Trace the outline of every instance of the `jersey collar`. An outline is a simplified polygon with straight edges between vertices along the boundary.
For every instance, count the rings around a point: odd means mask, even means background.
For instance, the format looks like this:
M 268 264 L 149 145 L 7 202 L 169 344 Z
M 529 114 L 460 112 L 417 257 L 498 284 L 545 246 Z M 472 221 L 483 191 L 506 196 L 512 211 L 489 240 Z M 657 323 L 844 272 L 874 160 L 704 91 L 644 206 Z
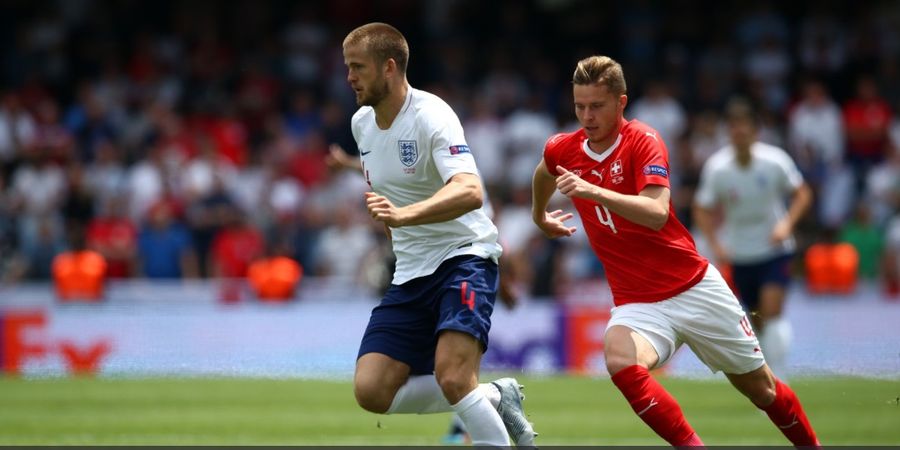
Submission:
M 622 134 L 620 133 L 617 137 L 614 143 L 607 149 L 600 153 L 597 153 L 590 149 L 587 138 L 584 139 L 582 146 L 582 148 L 586 155 L 592 159 L 598 162 L 602 162 L 619 146 L 622 139 Z

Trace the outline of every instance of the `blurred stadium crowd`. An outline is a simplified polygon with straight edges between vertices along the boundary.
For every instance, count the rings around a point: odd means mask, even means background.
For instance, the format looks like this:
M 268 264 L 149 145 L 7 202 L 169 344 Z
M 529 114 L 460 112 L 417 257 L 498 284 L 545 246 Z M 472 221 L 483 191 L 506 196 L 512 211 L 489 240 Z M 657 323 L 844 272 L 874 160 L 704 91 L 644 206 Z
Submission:
M 580 57 L 606 53 L 624 64 L 631 102 L 625 117 L 641 119 L 657 129 L 669 145 L 674 203 L 682 220 L 689 224 L 692 195 L 704 160 L 728 141 L 721 110 L 736 93 L 752 100 L 762 115 L 761 139 L 789 150 L 816 192 L 816 207 L 798 231 L 801 249 L 824 239 L 851 242 L 860 252 L 860 274 L 896 292 L 900 231 L 900 6 L 897 2 L 652 1 L 600 2 L 583 0 L 483 1 L 469 0 L 303 1 L 45 1 L 9 0 L 0 5 L 0 268 L 4 282 L 49 278 L 51 258 L 69 246 L 84 243 L 107 257 L 110 277 L 242 277 L 250 261 L 268 252 L 292 255 L 309 273 L 379 285 L 386 280 L 390 250 L 381 229 L 367 217 L 362 198 L 367 187 L 359 174 L 330 172 L 325 161 L 331 142 L 355 153 L 348 120 L 357 107 L 345 79 L 340 40 L 356 25 L 375 20 L 390 22 L 405 33 L 411 44 L 410 84 L 442 96 L 459 114 L 489 193 L 503 244 L 510 259 L 506 269 L 531 296 L 553 296 L 577 282 L 603 276 L 583 237 L 550 242 L 540 237 L 530 218 L 530 177 L 548 136 L 576 128 L 570 95 L 571 69 Z

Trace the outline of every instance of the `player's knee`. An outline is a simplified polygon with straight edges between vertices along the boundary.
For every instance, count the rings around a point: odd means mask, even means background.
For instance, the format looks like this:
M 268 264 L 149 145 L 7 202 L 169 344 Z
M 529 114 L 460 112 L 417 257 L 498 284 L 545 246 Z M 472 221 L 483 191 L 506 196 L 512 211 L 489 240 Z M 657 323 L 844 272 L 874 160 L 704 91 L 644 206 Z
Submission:
M 607 370 L 611 377 L 612 376 L 626 368 L 637 364 L 636 358 L 631 357 L 627 357 L 623 355 L 611 354 L 607 354 L 605 360 Z
M 367 411 L 379 414 L 383 414 L 387 412 L 393 399 L 389 395 L 383 388 L 376 383 L 368 382 L 362 382 L 358 380 L 354 382 L 354 394 L 357 402 L 360 407 Z
M 763 367 L 749 373 L 741 375 L 729 375 L 732 384 L 755 405 L 760 408 L 764 408 L 770 405 L 774 402 L 776 394 L 776 379 L 770 370 L 767 366 Z
M 776 389 L 774 384 L 772 384 L 761 382 L 746 393 L 751 402 L 758 407 L 764 408 L 770 405 L 775 401 L 776 393 Z
M 460 371 L 446 371 L 436 375 L 437 381 L 445 397 L 450 404 L 456 404 L 477 386 L 477 382 L 471 374 L 467 374 Z

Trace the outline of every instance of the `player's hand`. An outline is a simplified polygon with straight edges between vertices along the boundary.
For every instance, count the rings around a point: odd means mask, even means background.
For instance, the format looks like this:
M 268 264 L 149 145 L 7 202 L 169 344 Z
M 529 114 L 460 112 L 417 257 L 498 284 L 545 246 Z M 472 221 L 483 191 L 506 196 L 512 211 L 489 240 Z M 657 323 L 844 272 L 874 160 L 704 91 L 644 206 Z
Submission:
M 786 220 L 779 220 L 773 228 L 770 235 L 770 241 L 774 244 L 779 244 L 790 237 L 792 231 L 790 223 Z
M 503 305 L 509 309 L 513 309 L 520 303 L 520 295 L 517 288 L 512 281 L 501 272 L 499 278 L 498 297 L 501 301 Z
M 556 168 L 561 175 L 556 178 L 557 189 L 563 194 L 571 198 L 576 197 L 587 199 L 592 199 L 596 198 L 596 186 L 584 180 L 577 175 L 567 170 L 561 166 L 557 165 Z
M 544 212 L 542 220 L 536 220 L 535 223 L 539 227 L 546 237 L 550 238 L 567 237 L 572 235 L 576 232 L 576 227 L 569 227 L 564 222 L 574 217 L 572 213 L 563 214 L 563 210 L 556 210 L 552 212 Z
M 403 226 L 403 218 L 400 209 L 396 207 L 385 197 L 372 192 L 365 192 L 367 208 L 373 219 L 383 223 L 390 227 L 398 227 Z
M 347 169 L 357 168 L 359 165 L 339 144 L 331 144 L 329 147 L 329 154 L 326 155 L 325 162 L 329 169 L 337 171 Z

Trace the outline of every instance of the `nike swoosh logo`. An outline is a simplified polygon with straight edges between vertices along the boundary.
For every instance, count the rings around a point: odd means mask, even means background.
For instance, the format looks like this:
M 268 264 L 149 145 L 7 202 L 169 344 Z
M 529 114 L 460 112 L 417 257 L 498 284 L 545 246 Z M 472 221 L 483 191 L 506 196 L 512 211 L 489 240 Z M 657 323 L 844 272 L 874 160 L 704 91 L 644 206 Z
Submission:
M 372 152 L 370 151 L 365 152 L 361 150 L 360 151 L 360 155 L 363 156 L 367 155 Z
M 654 406 L 658 405 L 658 402 L 655 402 L 655 397 L 651 399 L 650 403 L 646 408 L 636 414 L 640 416 L 645 413 Z

